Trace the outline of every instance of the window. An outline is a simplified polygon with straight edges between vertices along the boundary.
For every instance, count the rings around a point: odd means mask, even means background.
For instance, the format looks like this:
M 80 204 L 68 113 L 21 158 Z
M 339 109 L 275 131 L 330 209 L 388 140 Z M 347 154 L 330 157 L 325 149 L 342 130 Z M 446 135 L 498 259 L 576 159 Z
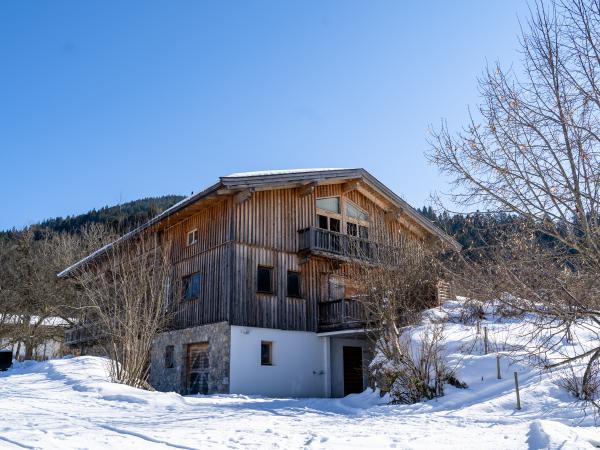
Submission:
M 359 287 L 349 279 L 334 275 L 330 275 L 328 281 L 328 300 L 338 300 L 346 298 L 355 298 L 359 295 L 360 291 Z
M 318 220 L 319 228 L 336 232 L 340 232 L 340 220 L 335 218 L 322 215 L 318 215 Z
M 347 234 L 353 236 L 357 236 L 357 224 L 349 222 L 347 222 Z
M 327 230 L 329 229 L 329 226 L 328 217 L 323 215 L 318 215 L 318 218 L 319 228 Z
M 273 365 L 272 351 L 273 343 L 270 341 L 261 341 L 261 365 L 266 365 L 268 366 Z
M 328 282 L 328 296 L 329 300 L 340 300 L 345 298 L 345 283 L 343 278 L 334 275 L 330 275 Z
M 165 347 L 165 358 L 164 362 L 165 368 L 173 368 L 174 366 L 174 347 L 173 345 L 169 345 Z
M 196 299 L 200 296 L 201 276 L 199 273 L 197 273 L 187 276 L 182 279 L 183 289 L 183 299 L 186 300 Z
M 337 232 L 339 233 L 341 229 L 340 223 L 341 225 L 341 223 L 339 219 L 331 218 L 329 220 L 329 230 L 332 231 Z
M 316 208 L 320 209 L 338 214 L 340 213 L 340 201 L 339 197 L 329 197 L 327 198 L 320 198 L 316 200 Z
M 364 221 L 368 221 L 369 217 L 367 213 L 353 203 L 348 200 L 346 202 L 346 212 L 347 216 L 358 220 Z
M 359 233 L 359 237 L 364 239 L 368 239 L 369 235 L 368 231 L 368 227 L 359 225 L 358 229 Z
M 300 273 L 295 271 L 287 271 L 287 297 L 301 297 L 300 286 Z
M 272 282 L 272 275 L 273 269 L 269 267 L 259 266 L 257 270 L 257 292 L 262 293 L 273 293 Z
M 193 229 L 187 233 L 187 245 L 189 246 L 197 243 L 198 241 L 198 231 L 197 229 Z

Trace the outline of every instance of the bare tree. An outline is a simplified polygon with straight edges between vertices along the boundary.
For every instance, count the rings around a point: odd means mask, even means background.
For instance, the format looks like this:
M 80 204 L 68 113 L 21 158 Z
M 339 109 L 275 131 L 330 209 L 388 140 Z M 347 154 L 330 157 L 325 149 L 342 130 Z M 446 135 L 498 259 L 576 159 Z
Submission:
M 512 233 L 491 252 L 491 264 L 477 264 L 472 257 L 462 261 L 463 281 L 480 294 L 503 299 L 515 306 L 535 312 L 545 322 L 539 326 L 549 343 L 559 333 L 569 334 L 571 323 L 580 323 L 600 331 L 600 300 L 597 280 L 600 266 L 600 0 L 559 0 L 533 3 L 530 18 L 523 28 L 520 39 L 523 71 L 504 70 L 499 64 L 487 69 L 479 83 L 482 103 L 464 131 L 454 136 L 445 124 L 435 132 L 429 157 L 440 169 L 454 180 L 453 201 L 458 204 L 482 207 L 490 211 L 516 214 L 521 220 L 519 233 Z M 565 358 L 560 364 L 587 358 L 584 382 L 590 384 L 594 365 L 600 357 L 600 344 L 593 349 Z
M 84 306 L 88 310 L 86 327 L 101 329 L 100 344 L 110 359 L 110 373 L 113 380 L 136 387 L 149 388 L 147 381 L 149 366 L 149 356 L 153 339 L 168 325 L 168 294 L 167 290 L 170 267 L 167 257 L 168 252 L 160 246 L 156 234 L 145 234 L 113 245 L 98 262 L 79 271 L 74 275 L 73 281 L 81 288 Z
M 443 387 L 450 377 L 454 378 L 444 362 L 443 347 L 443 326 L 439 324 L 427 329 L 419 341 L 422 345 L 415 346 L 412 340 L 413 325 L 418 324 L 425 309 L 437 306 L 437 284 L 442 273 L 436 257 L 440 249 L 414 239 L 404 239 L 391 243 L 384 233 L 377 233 L 376 227 L 369 232 L 380 237 L 368 243 L 356 238 L 351 253 L 355 256 L 348 268 L 348 275 L 356 287 L 356 298 L 364 310 L 367 336 L 372 344 L 376 357 L 370 368 L 372 376 L 381 389 L 390 392 L 395 402 L 410 403 L 443 395 Z
M 35 355 L 35 349 L 47 341 L 62 342 L 64 334 L 63 325 L 73 322 L 76 312 L 76 296 L 72 287 L 62 284 L 55 275 L 64 265 L 67 258 L 71 256 L 71 251 L 63 251 L 72 248 L 73 236 L 29 227 L 0 240 L 0 337 L 8 345 L 23 351 L 24 359 L 32 359 Z

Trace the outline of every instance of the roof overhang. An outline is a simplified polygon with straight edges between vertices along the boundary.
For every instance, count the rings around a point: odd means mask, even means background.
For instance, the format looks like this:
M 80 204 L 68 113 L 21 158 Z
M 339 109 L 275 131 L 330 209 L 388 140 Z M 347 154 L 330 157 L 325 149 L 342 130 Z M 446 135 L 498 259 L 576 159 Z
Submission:
M 235 174 L 223 177 L 216 183 L 202 191 L 188 197 L 169 208 L 149 221 L 124 235 L 115 241 L 101 248 L 59 273 L 58 277 L 65 278 L 95 259 L 106 253 L 114 246 L 150 229 L 163 229 L 179 222 L 192 215 L 212 202 L 221 200 L 230 195 L 249 193 L 286 188 L 297 188 L 306 190 L 321 185 L 347 183 L 346 189 L 356 189 L 387 212 L 393 217 L 399 214 L 405 215 L 418 225 L 454 250 L 460 250 L 462 245 L 426 218 L 395 193 L 363 168 L 354 169 L 314 169 L 291 171 L 278 171 Z

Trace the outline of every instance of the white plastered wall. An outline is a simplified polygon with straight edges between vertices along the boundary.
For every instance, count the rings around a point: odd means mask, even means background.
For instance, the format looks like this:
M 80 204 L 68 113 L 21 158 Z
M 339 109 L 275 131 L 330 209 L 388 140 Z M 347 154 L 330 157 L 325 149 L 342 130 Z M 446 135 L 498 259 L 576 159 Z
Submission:
M 249 327 L 231 326 L 230 383 L 230 393 L 271 396 L 276 397 L 321 397 L 329 395 L 329 374 L 327 348 L 329 343 L 327 337 L 319 337 L 316 333 Z M 269 341 L 273 343 L 272 352 L 273 366 L 261 366 L 261 341 Z

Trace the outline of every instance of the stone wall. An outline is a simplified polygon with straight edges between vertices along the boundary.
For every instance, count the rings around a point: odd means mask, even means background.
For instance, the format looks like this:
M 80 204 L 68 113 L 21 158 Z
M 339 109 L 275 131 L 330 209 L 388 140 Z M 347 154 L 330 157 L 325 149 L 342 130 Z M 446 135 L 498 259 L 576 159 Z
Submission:
M 174 330 L 160 334 L 155 340 L 151 351 L 150 384 L 159 391 L 172 391 L 186 394 L 186 370 L 187 348 L 188 344 L 208 342 L 209 346 L 209 380 L 208 393 L 229 393 L 230 353 L 230 326 L 226 321 L 179 330 Z M 174 345 L 174 367 L 170 368 L 165 368 L 165 350 L 168 345 Z

